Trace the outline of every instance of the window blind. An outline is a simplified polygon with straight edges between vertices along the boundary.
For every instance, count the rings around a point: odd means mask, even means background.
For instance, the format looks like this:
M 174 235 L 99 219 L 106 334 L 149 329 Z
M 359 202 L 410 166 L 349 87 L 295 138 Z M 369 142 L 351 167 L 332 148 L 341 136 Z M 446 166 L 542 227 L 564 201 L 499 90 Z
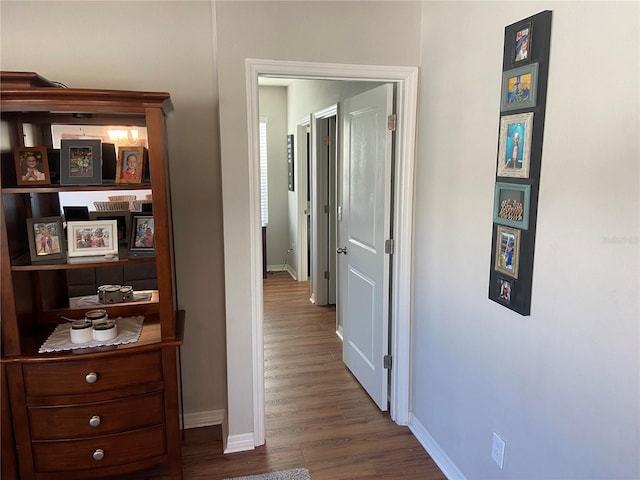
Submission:
M 259 148 L 260 170 L 260 187 L 261 209 L 261 223 L 262 227 L 266 227 L 268 223 L 268 182 L 267 159 L 267 119 L 261 117 L 259 127 Z

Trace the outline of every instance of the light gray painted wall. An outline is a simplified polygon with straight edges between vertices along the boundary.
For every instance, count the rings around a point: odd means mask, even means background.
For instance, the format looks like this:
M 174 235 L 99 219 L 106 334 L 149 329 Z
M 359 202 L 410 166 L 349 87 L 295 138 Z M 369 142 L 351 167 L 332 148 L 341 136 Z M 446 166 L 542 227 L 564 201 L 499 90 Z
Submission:
M 216 2 L 218 70 L 221 122 L 220 126 L 222 163 L 226 274 L 226 293 L 228 346 L 229 434 L 240 438 L 253 432 L 252 400 L 253 396 L 252 369 L 251 305 L 248 287 L 251 283 L 251 260 L 248 256 L 251 234 L 249 214 L 250 210 L 246 105 L 245 58 L 251 58 L 386 65 L 417 65 L 419 60 L 421 3 L 415 2 L 345 2 L 225 2 Z
M 186 309 L 185 341 L 182 350 L 185 413 L 204 414 L 209 411 L 224 408 L 226 404 L 225 326 L 222 225 L 218 124 L 218 107 L 212 25 L 212 10 L 210 2 L 164 1 L 160 7 L 152 1 L 129 2 L 1 1 L 0 6 L 0 65 L 3 70 L 34 71 L 49 79 L 59 81 L 73 87 L 161 91 L 171 92 L 174 109 L 167 119 L 179 307 Z
M 285 262 L 289 245 L 288 190 L 287 135 L 287 88 L 275 86 L 260 86 L 259 91 L 259 105 L 260 117 L 267 117 L 268 186 L 269 204 L 269 224 L 267 230 L 267 265 L 272 265 L 280 268 Z
M 414 416 L 468 479 L 631 479 L 640 477 L 639 312 L 639 7 L 638 2 L 469 2 L 424 2 L 415 222 L 413 377 L 412 399 Z M 490 260 L 493 190 L 497 148 L 503 36 L 505 26 L 546 9 L 553 10 L 550 65 L 535 256 L 531 316 L 524 318 L 487 299 Z M 501 471 L 490 457 L 493 431 L 506 441 L 504 467 Z

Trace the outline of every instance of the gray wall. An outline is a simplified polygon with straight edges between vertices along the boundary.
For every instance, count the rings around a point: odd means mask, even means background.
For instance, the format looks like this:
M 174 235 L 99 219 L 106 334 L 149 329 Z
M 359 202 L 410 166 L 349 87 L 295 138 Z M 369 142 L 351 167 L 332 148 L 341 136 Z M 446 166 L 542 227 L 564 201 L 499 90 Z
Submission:
M 267 142 L 269 223 L 267 230 L 267 265 L 275 269 L 282 269 L 286 259 L 289 264 L 291 260 L 291 253 L 286 254 L 289 247 L 288 183 L 287 142 L 287 88 L 275 86 L 260 86 L 259 91 L 259 107 L 260 117 L 267 117 Z
M 218 71 L 221 118 L 225 121 L 220 123 L 223 191 L 226 272 L 225 272 L 228 346 L 229 434 L 238 438 L 252 438 L 253 427 L 252 342 L 251 328 L 252 306 L 249 287 L 252 283 L 250 251 L 251 228 L 249 214 L 251 207 L 249 187 L 245 58 L 253 58 L 345 63 L 417 65 L 419 61 L 421 4 L 417 2 L 255 2 L 216 2 Z
M 422 72 L 417 170 L 414 282 L 414 317 L 412 398 L 414 423 L 424 428 L 466 478 L 516 479 L 628 479 L 640 477 L 639 359 L 639 75 L 639 2 L 553 2 L 425 2 L 423 9 Z M 546 9 L 553 10 L 550 65 L 534 267 L 531 317 L 522 317 L 488 300 L 493 192 L 497 147 L 503 37 L 505 26 Z M 506 441 L 504 467 L 501 471 L 490 456 L 493 431 Z

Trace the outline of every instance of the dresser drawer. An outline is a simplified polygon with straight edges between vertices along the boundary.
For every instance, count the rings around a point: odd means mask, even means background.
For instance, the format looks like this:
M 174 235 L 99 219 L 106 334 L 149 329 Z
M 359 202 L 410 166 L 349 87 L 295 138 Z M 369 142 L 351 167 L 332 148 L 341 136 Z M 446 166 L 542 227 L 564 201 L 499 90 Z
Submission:
M 156 425 L 163 423 L 164 418 L 163 413 L 164 405 L 162 392 L 111 401 L 74 405 L 68 405 L 48 407 L 29 407 L 29 414 L 32 440 L 49 440 L 96 436 L 123 432 Z
M 148 458 L 160 456 L 166 454 L 166 449 L 163 426 L 154 427 L 122 434 L 68 441 L 33 442 L 32 445 L 35 469 L 38 473 L 74 471 L 88 469 L 97 469 L 137 462 Z
M 145 353 L 130 355 L 122 355 L 104 358 L 32 364 L 24 365 L 23 372 L 27 397 L 86 394 L 96 392 L 114 390 L 162 380 L 162 368 L 161 355 L 159 350 Z

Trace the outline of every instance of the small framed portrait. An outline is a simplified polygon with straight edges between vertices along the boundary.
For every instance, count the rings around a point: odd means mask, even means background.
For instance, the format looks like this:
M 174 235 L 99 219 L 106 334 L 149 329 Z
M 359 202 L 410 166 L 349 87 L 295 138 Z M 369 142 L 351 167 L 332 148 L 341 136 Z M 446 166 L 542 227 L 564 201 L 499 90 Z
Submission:
M 131 216 L 131 212 L 128 210 L 124 210 L 120 211 L 97 211 L 89 213 L 90 219 L 94 221 L 107 220 L 116 220 L 117 224 L 117 236 L 118 244 L 123 245 L 128 243 L 129 239 Z
M 538 78 L 538 63 L 533 63 L 503 72 L 501 94 L 501 111 L 508 111 L 518 109 L 532 108 L 536 106 L 536 102 Z
M 532 26 L 530 22 L 516 26 L 514 33 L 511 55 L 512 55 L 512 64 L 521 64 L 525 63 L 531 59 L 530 55 L 532 35 Z
M 502 177 L 506 177 L 529 178 L 530 165 L 531 142 L 533 123 L 533 112 L 504 116 L 500 118 L 499 142 L 497 170 L 497 176 Z
M 512 296 L 513 288 L 513 281 L 498 277 L 498 298 L 505 303 L 510 304 Z
M 116 170 L 116 183 L 142 183 L 144 176 L 144 147 L 132 146 L 121 146 L 118 151 L 118 158 Z
M 520 250 L 520 231 L 509 227 L 498 225 L 497 230 L 495 261 L 494 267 L 496 271 L 510 276 L 517 279 L 518 273 Z
M 516 184 L 496 182 L 494 198 L 494 211 L 493 220 L 495 223 L 513 227 L 523 230 L 527 230 L 529 225 L 530 193 L 531 189 L 531 185 Z
M 155 255 L 155 230 L 154 219 L 152 215 L 144 214 L 132 213 L 131 220 L 131 231 L 129 245 L 129 254 L 134 256 L 141 255 Z
M 66 258 L 65 252 L 64 231 L 61 217 L 44 217 L 42 218 L 28 218 L 27 220 L 30 254 L 32 262 L 43 262 L 62 259 Z
M 69 257 L 118 255 L 117 220 L 97 220 L 95 221 L 73 221 L 67 222 L 68 252 Z
M 14 154 L 16 170 L 16 180 L 18 185 L 47 185 L 51 184 L 50 173 L 48 162 L 47 151 L 45 147 L 15 147 Z
M 100 185 L 102 182 L 102 167 L 101 144 L 101 140 L 83 140 L 61 139 L 60 164 L 60 183 L 63 185 Z

